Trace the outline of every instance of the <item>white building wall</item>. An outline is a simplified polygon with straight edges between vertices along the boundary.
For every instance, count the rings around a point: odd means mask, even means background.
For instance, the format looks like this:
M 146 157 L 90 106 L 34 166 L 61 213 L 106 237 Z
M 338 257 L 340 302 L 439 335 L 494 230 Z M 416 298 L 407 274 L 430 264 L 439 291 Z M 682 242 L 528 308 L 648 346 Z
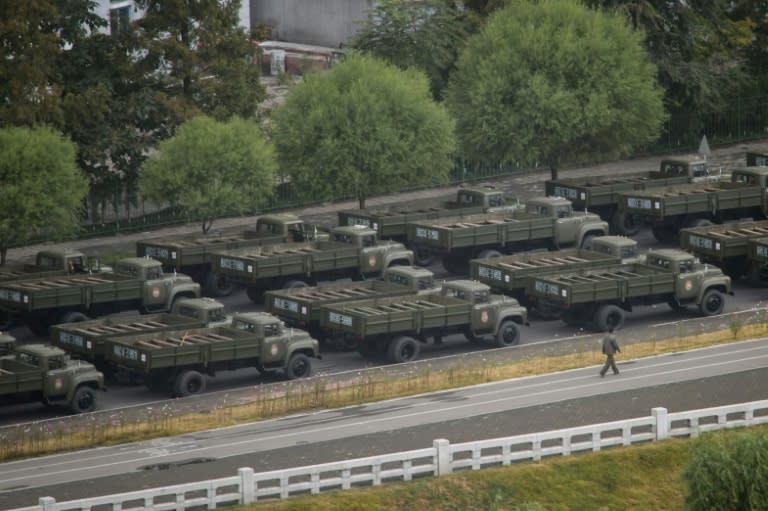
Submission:
M 110 18 L 110 11 L 128 6 L 131 7 L 131 21 L 141 17 L 142 13 L 133 0 L 96 0 L 96 4 L 95 12 L 108 21 Z M 241 0 L 241 5 L 239 14 L 240 20 L 240 25 L 245 28 L 247 34 L 250 34 L 251 22 L 251 11 L 250 0 Z M 110 29 L 109 24 L 103 31 L 109 33 Z

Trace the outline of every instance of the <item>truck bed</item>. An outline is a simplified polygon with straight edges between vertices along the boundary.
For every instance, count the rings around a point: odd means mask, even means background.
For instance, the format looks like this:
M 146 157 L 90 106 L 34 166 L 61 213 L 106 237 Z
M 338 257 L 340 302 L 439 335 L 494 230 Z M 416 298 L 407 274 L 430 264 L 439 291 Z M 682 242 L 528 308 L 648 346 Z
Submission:
M 471 324 L 472 304 L 456 298 L 439 295 L 430 295 L 421 297 L 414 296 L 392 297 L 351 302 L 344 302 L 322 306 L 321 326 L 361 337 L 402 332 L 418 332 L 429 329 Z
M 703 227 L 681 229 L 680 234 L 681 247 L 701 257 L 719 259 L 744 256 L 748 255 L 749 249 L 749 240 L 757 238 L 768 237 L 768 221 L 759 221 L 755 222 L 745 222 L 707 226 Z
M 205 365 L 218 362 L 226 362 L 260 356 L 261 341 L 254 335 L 247 332 L 226 327 L 202 328 L 145 334 L 129 337 L 105 338 L 106 358 L 120 366 L 132 368 L 141 372 L 168 367 L 178 367 L 199 364 Z
M 286 289 L 267 291 L 264 296 L 265 310 L 286 320 L 296 322 L 319 318 L 318 306 L 345 301 L 362 300 L 377 297 L 408 295 L 415 294 L 413 290 L 406 286 L 393 283 L 375 280 L 368 281 L 332 283 L 315 287 L 294 289 Z
M 761 207 L 762 201 L 762 190 L 758 187 L 745 185 L 740 183 L 720 182 L 706 185 L 686 185 L 665 189 L 654 189 L 623 194 L 622 207 L 626 212 L 633 215 L 648 216 L 659 218 L 691 214 L 712 213 L 732 209 Z
M 148 256 L 160 261 L 164 266 L 179 269 L 183 266 L 204 264 L 209 263 L 213 252 L 244 247 L 259 246 L 270 243 L 280 243 L 284 241 L 282 236 L 257 237 L 253 235 L 249 236 L 243 233 L 224 234 L 220 233 L 212 236 L 186 236 L 174 238 L 150 239 L 137 242 L 136 246 L 137 256 L 141 257 Z
M 563 274 L 549 275 L 535 278 L 532 284 L 532 291 L 535 295 L 548 301 L 563 304 L 574 304 L 616 300 L 621 301 L 636 297 L 673 293 L 675 282 L 674 274 L 662 269 L 639 264 L 632 264 Z
M 575 209 L 581 209 L 615 204 L 618 194 L 635 190 L 643 190 L 647 188 L 689 183 L 690 179 L 686 176 L 661 178 L 657 171 L 632 174 L 628 174 L 617 177 L 605 176 L 594 176 L 578 178 L 566 178 L 555 180 L 547 180 L 545 184 L 546 196 L 558 196 L 570 199 Z
M 40 371 L 35 367 L 13 359 L 0 359 L 0 395 L 10 395 L 28 392 L 42 391 L 42 380 Z
M 507 291 L 523 290 L 529 285 L 531 277 L 560 271 L 569 271 L 577 269 L 621 263 L 621 259 L 616 256 L 584 250 L 574 249 L 554 252 L 540 252 L 516 254 L 492 259 L 478 259 L 470 262 L 470 273 L 471 277 L 496 289 Z
M 460 218 L 453 217 L 446 219 L 411 223 L 408 227 L 408 235 L 409 241 L 419 246 L 431 248 L 437 250 L 447 250 L 467 247 L 492 245 L 523 241 L 551 238 L 554 234 L 553 218 L 519 212 L 514 217 L 499 215 L 479 215 Z
M 380 238 L 405 238 L 407 231 L 406 225 L 411 222 L 429 219 L 435 219 L 448 216 L 455 216 L 459 214 L 468 214 L 481 213 L 485 210 L 483 206 L 476 206 L 462 207 L 458 202 L 444 202 L 421 207 L 408 207 L 404 206 L 391 209 L 372 210 L 374 209 L 340 211 L 338 215 L 338 225 L 363 225 L 375 229 Z
M 107 337 L 113 337 L 171 330 L 182 328 L 196 328 L 202 326 L 201 322 L 193 318 L 176 314 L 164 313 L 159 314 L 118 316 L 75 323 L 69 323 L 52 326 L 50 330 L 52 344 L 89 361 L 104 355 L 103 341 Z

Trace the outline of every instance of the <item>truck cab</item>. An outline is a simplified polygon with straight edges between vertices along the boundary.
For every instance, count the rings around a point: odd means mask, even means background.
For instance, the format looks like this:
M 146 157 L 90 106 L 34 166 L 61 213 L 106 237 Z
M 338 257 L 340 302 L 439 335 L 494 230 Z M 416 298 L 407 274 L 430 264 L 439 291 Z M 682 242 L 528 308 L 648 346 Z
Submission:
M 251 239 L 268 238 L 266 239 L 278 238 L 283 242 L 296 242 L 311 241 L 317 239 L 327 239 L 327 232 L 318 232 L 317 226 L 309 226 L 300 218 L 295 215 L 286 213 L 278 213 L 274 214 L 264 215 L 258 218 L 254 229 L 245 230 L 243 233 L 246 239 Z
M 599 236 L 592 239 L 589 245 L 585 248 L 593 252 L 614 256 L 621 259 L 624 262 L 635 262 L 644 257 L 639 255 L 638 256 L 637 243 L 635 240 L 624 236 L 612 235 L 607 236 Z
M 768 167 L 764 166 L 754 166 L 750 167 L 743 167 L 737 168 L 732 171 L 731 179 L 732 183 L 737 183 L 740 185 L 751 185 L 758 186 L 764 190 L 768 187 Z
M 0 358 L 12 357 L 15 350 L 16 341 L 14 337 L 10 335 L 0 332 Z
M 458 207 L 464 207 L 479 206 L 487 209 L 507 206 L 503 192 L 487 185 L 486 187 L 464 188 L 460 188 L 457 192 L 457 197 L 456 201 Z
M 404 286 L 416 292 L 431 292 L 435 290 L 435 281 L 433 272 L 427 269 L 421 267 L 407 266 L 394 266 L 386 269 L 383 278 L 384 282 L 389 282 Z
M 120 260 L 115 267 L 115 273 L 142 281 L 143 293 L 142 291 L 143 305 L 145 310 L 161 309 L 168 310 L 172 308 L 174 300 L 181 297 L 198 297 L 200 293 L 200 286 L 192 280 L 189 276 L 181 274 L 164 274 L 161 262 L 149 258 L 133 257 Z
M 647 253 L 646 258 L 646 265 L 667 270 L 676 275 L 674 295 L 678 303 L 683 304 L 689 302 L 701 302 L 704 291 L 711 288 L 715 288 L 724 293 L 732 294 L 731 289 L 731 279 L 715 266 L 700 263 L 698 259 L 687 252 L 676 249 L 660 249 Z
M 723 170 L 721 166 L 709 165 L 705 159 L 698 155 L 689 155 L 663 159 L 660 163 L 659 171 L 650 173 L 656 178 L 684 177 L 688 177 L 691 183 L 702 182 L 709 182 L 727 179 L 728 176 L 723 174 Z
M 539 197 L 530 199 L 526 203 L 526 213 L 533 215 L 555 219 L 552 245 L 558 248 L 562 245 L 575 245 L 579 247 L 589 245 L 596 234 L 607 234 L 609 230 L 608 225 L 597 214 L 586 212 L 575 213 L 571 201 L 561 197 Z
M 330 242 L 345 244 L 359 249 L 360 265 L 360 273 L 364 274 L 382 271 L 392 265 L 413 265 L 413 252 L 407 249 L 403 243 L 392 241 L 379 241 L 375 230 L 361 225 L 334 227 L 330 232 Z
M 768 153 L 747 152 L 746 156 L 747 166 L 768 166 Z
M 296 363 L 295 355 L 302 354 L 307 357 L 320 358 L 319 351 L 319 342 L 303 330 L 286 327 L 283 321 L 269 313 L 261 312 L 239 313 L 234 315 L 231 325 L 232 329 L 244 331 L 252 334 L 261 341 L 261 346 L 259 359 L 262 367 L 267 368 L 286 368 L 289 364 Z
M 232 317 L 226 314 L 224 305 L 220 301 L 205 297 L 200 298 L 186 298 L 175 301 L 171 312 L 179 315 L 196 319 L 208 327 L 213 327 L 224 326 L 230 324 Z

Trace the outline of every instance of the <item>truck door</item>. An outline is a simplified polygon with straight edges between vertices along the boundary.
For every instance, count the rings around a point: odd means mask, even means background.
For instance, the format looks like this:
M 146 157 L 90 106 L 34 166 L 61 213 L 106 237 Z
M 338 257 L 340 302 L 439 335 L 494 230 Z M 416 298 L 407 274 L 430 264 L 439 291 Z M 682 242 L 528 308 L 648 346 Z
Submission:
M 169 303 L 169 296 L 172 285 L 171 279 L 164 279 L 160 267 L 146 268 L 146 279 L 144 283 L 143 296 L 143 305 L 147 308 L 160 308 Z
M 554 230 L 553 235 L 556 246 L 569 245 L 576 242 L 576 235 L 582 222 L 581 217 L 574 217 L 571 206 L 562 205 L 555 207 L 555 211 Z
M 474 303 L 471 314 L 472 329 L 477 333 L 490 332 L 495 330 L 498 314 L 497 306 L 489 302 L 490 298 L 488 291 L 481 291 L 477 290 L 474 295 L 473 300 Z
M 698 294 L 701 284 L 701 274 L 697 273 L 693 271 L 693 263 L 681 262 L 680 264 L 679 273 L 676 274 L 675 289 L 675 293 L 676 297 L 679 301 L 683 301 L 696 298 Z

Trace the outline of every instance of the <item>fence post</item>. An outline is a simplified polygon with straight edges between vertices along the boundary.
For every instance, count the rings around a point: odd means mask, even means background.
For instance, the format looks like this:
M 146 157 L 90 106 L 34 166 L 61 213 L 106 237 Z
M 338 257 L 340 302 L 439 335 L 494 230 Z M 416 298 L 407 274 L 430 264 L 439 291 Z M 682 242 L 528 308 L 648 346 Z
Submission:
M 55 498 L 51 497 L 39 497 L 39 506 L 41 511 L 54 511 L 56 503 Z
M 249 504 L 254 502 L 254 470 L 249 467 L 238 468 L 238 474 L 240 478 L 240 482 L 241 504 Z
M 450 458 L 449 441 L 446 439 L 435 439 L 433 442 L 433 447 L 436 452 L 436 476 L 440 476 L 452 473 L 452 467 Z
M 668 410 L 663 407 L 656 407 L 652 409 L 652 414 L 655 420 L 655 433 L 656 431 L 655 440 L 661 440 L 669 438 L 669 431 L 670 427 L 668 417 Z

